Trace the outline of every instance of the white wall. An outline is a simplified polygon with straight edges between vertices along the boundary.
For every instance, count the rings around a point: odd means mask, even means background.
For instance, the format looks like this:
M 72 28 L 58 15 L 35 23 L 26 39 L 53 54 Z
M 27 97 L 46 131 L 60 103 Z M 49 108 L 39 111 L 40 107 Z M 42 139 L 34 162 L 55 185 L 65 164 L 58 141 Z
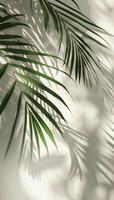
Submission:
M 99 95 L 97 90 L 89 90 L 83 86 L 79 86 L 78 85 L 76 89 L 71 82 L 69 83 L 67 79 L 63 79 L 63 83 L 71 90 L 74 99 L 74 102 L 67 96 L 64 95 L 70 106 L 72 111 L 73 117 L 69 116 L 71 127 L 84 132 L 89 135 L 90 145 L 88 149 L 88 162 L 87 160 L 88 169 L 90 169 L 89 173 L 85 173 L 84 178 L 80 180 L 79 176 L 74 176 L 71 180 L 67 181 L 67 177 L 70 167 L 70 157 L 68 148 L 64 141 L 59 137 L 57 138 L 59 149 L 58 153 L 53 147 L 51 150 L 51 154 L 49 158 L 46 157 L 45 152 L 43 158 L 39 162 L 35 161 L 32 165 L 31 173 L 29 175 L 21 166 L 18 170 L 18 149 L 15 143 L 8 158 L 5 162 L 2 161 L 3 157 L 3 153 L 8 140 L 7 136 L 9 132 L 11 125 L 12 112 L 14 112 L 15 102 L 11 103 L 10 107 L 8 111 L 8 115 L 4 124 L 0 131 L 1 136 L 0 147 L 0 155 L 1 159 L 0 168 L 0 199 L 3 200 L 47 200 L 45 199 L 54 200 L 52 199 L 59 200 L 63 199 L 66 200 L 72 200 L 76 199 L 81 200 L 113 200 L 114 196 L 114 191 L 112 190 L 113 184 L 110 184 L 105 180 L 96 184 L 91 176 L 91 172 L 96 173 L 95 169 L 94 162 L 96 158 L 98 151 L 102 145 L 103 136 L 102 132 L 100 128 L 104 121 L 104 119 L 107 119 L 108 113 L 105 108 L 102 99 Z M 114 32 L 114 21 L 113 23 L 114 15 L 114 2 L 110 0 L 78 0 L 83 12 L 90 17 L 99 25 L 103 27 L 107 30 L 113 34 Z M 22 10 L 22 8 L 29 6 L 25 1 L 19 1 L 18 9 Z M 112 78 L 113 76 L 113 55 L 108 56 L 108 63 L 110 64 L 112 71 Z M 107 39 L 114 49 L 113 43 L 114 39 L 109 37 Z M 8 1 L 4 0 L 14 7 L 14 3 L 12 0 Z M 41 175 L 41 179 L 38 175 L 40 171 Z M 59 94 L 63 95 L 61 90 Z M 38 177 L 34 179 L 33 176 Z M 16 150 L 14 153 L 14 148 Z

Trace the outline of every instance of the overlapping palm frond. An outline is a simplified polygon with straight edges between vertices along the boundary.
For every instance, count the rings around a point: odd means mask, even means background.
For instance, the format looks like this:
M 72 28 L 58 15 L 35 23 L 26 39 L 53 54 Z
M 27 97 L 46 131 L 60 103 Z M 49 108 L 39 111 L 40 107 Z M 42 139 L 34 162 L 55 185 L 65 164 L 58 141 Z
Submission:
M 61 0 L 57 1 L 56 0 L 52 1 L 43 0 L 39 0 L 44 17 L 44 22 L 45 30 L 47 30 L 50 24 L 51 19 L 53 20 L 54 26 L 57 33 L 59 37 L 59 50 L 60 50 L 62 42 L 63 42 L 65 38 L 65 47 L 64 62 L 68 67 L 69 65 L 70 75 L 75 74 L 75 79 L 80 82 L 82 78 L 85 84 L 90 84 L 91 86 L 94 82 L 98 84 L 99 80 L 98 79 L 98 72 L 102 73 L 103 67 L 100 67 L 98 59 L 94 52 L 93 48 L 89 45 L 89 41 L 91 41 L 101 46 L 106 48 L 106 40 L 104 43 L 104 39 L 100 36 L 99 32 L 105 33 L 106 35 L 106 31 L 101 28 L 94 23 L 79 11 L 75 6 L 69 5 L 69 2 L 65 3 Z
M 63 60 L 57 56 L 47 53 L 36 50 L 38 49 L 34 45 L 28 42 L 27 38 L 25 39 L 22 33 L 17 35 L 11 33 L 17 28 L 21 33 L 22 31 L 22 27 L 29 29 L 31 28 L 19 18 L 25 16 L 21 14 L 10 14 L 4 4 L 0 4 L 0 53 L 5 62 L 4 64 L 0 63 L 0 82 L 7 73 L 10 77 L 9 86 L 7 84 L 7 89 L 0 104 L 0 115 L 2 115 L 14 92 L 18 94 L 17 107 L 15 113 L 14 120 L 5 156 L 7 155 L 15 135 L 20 117 L 23 117 L 23 131 L 21 137 L 21 142 L 20 159 L 23 153 L 26 143 L 26 137 L 29 137 L 31 159 L 34 148 L 40 156 L 40 141 L 48 152 L 48 148 L 47 135 L 52 142 L 56 147 L 56 143 L 53 132 L 49 123 L 62 135 L 69 146 L 72 160 L 71 171 L 71 176 L 78 170 L 81 177 L 82 173 L 81 165 L 82 163 L 87 166 L 86 161 L 86 152 L 88 143 L 88 139 L 84 135 L 73 130 L 65 125 L 66 121 L 62 113 L 54 102 L 53 103 L 49 97 L 51 96 L 57 100 L 63 105 L 68 108 L 63 98 L 52 89 L 52 85 L 55 84 L 59 87 L 61 87 L 68 92 L 64 85 L 49 74 L 45 73 L 45 69 L 55 70 L 70 76 L 74 76 L 77 82 L 83 80 L 84 84 L 92 86 L 92 85 L 96 84 L 102 93 L 102 89 L 107 96 L 111 96 L 111 86 L 109 81 L 107 85 L 107 79 L 105 75 L 108 71 L 96 55 L 93 49 L 89 43 L 91 41 L 101 47 L 105 48 L 105 41 L 100 35 L 100 33 L 108 34 L 102 29 L 81 13 L 75 0 L 71 0 L 71 7 L 70 5 L 60 0 L 47 1 L 49 0 L 38 0 L 44 17 L 44 21 L 45 31 L 49 28 L 52 20 L 59 39 L 59 51 L 61 52 L 62 45 L 65 41 L 65 51 Z M 69 74 L 56 67 L 45 62 L 45 58 L 62 60 L 63 62 L 69 70 Z M 100 159 L 97 163 L 99 169 L 106 178 L 106 173 L 100 168 L 103 163 Z M 30 0 L 32 10 L 34 1 Z M 24 110 L 24 117 L 22 114 L 21 110 Z M 59 119 L 63 122 L 64 123 L 58 123 Z M 74 3 L 76 7 L 74 9 Z
M 76 81 L 80 83 L 82 81 L 85 85 L 97 87 L 100 94 L 103 98 L 105 103 L 106 103 L 107 107 L 112 106 L 113 98 L 113 93 L 111 93 L 112 88 L 112 84 L 107 77 L 110 73 L 108 69 L 104 65 L 101 61 L 100 57 L 96 55 L 94 46 L 100 48 L 108 48 L 108 45 L 102 35 L 109 35 L 105 30 L 98 26 L 81 12 L 74 3 L 77 3 L 74 1 L 70 1 L 64 2 L 60 0 L 59 1 L 55 0 L 39 0 L 41 8 L 41 13 L 43 14 L 45 31 L 52 27 L 52 22 L 58 37 L 59 42 L 59 46 L 58 48 L 61 55 L 61 49 L 62 43 L 64 46 L 64 63 L 69 71 L 70 76 L 72 76 Z
M 103 134 L 105 141 L 106 147 L 108 150 L 107 149 L 108 155 L 109 155 L 111 160 L 112 160 L 113 163 L 114 161 L 114 156 L 113 158 L 114 148 L 114 136 L 113 135 L 114 129 L 113 124 L 114 126 L 113 120 L 108 118 L 108 119 L 105 123 L 105 128 L 103 128 Z
M 91 153 L 90 147 L 91 143 L 89 140 L 89 136 L 87 135 L 72 129 L 64 125 L 63 127 L 64 133 L 64 137 L 69 147 L 71 158 L 71 167 L 70 172 L 68 178 L 72 178 L 73 175 L 78 173 L 81 179 L 83 178 L 84 174 L 89 173 L 94 181 L 95 182 L 97 183 L 106 181 L 111 184 L 113 184 L 113 177 L 114 171 L 112 167 L 114 163 L 114 155 L 113 157 L 114 149 L 114 140 L 113 142 L 114 137 L 112 136 L 111 135 L 110 130 L 108 131 L 104 130 L 105 132 L 105 136 L 109 136 L 104 138 L 106 139 L 105 140 L 107 145 L 107 149 L 105 150 L 101 148 L 101 149 L 98 147 L 97 151 L 93 157 L 89 156 Z M 102 145 L 104 149 L 105 144 L 102 140 Z M 110 127 L 111 129 L 113 128 L 111 127 Z M 94 151 L 94 146 L 93 149 Z M 107 155 L 106 153 L 107 151 Z
M 71 166 L 68 178 L 72 178 L 74 174 L 78 173 L 81 179 L 84 174 L 84 170 L 86 157 L 86 153 L 88 145 L 88 140 L 87 136 L 82 133 L 70 128 L 69 127 L 64 125 L 63 127 L 64 133 L 64 138 L 69 147 L 71 159 Z
M 61 112 L 54 103 L 53 104 L 46 95 L 46 93 L 52 96 L 62 103 L 66 108 L 67 106 L 63 99 L 55 92 L 49 87 L 44 84 L 42 80 L 44 79 L 48 82 L 54 83 L 59 86 L 67 90 L 64 85 L 52 77 L 44 73 L 39 69 L 34 69 L 33 64 L 37 65 L 42 69 L 43 67 L 56 69 L 57 68 L 40 61 L 39 57 L 49 57 L 51 60 L 52 56 L 48 54 L 36 51 L 36 50 L 32 45 L 27 42 L 25 42 L 23 36 L 10 34 L 6 34 L 5 30 L 6 28 L 8 32 L 13 26 L 13 31 L 15 27 L 19 28 L 19 26 L 28 26 L 24 23 L 20 22 L 20 14 L 15 14 L 11 15 L 4 12 L 2 17 L 1 15 L 0 22 L 0 31 L 1 29 L 0 38 L 0 52 L 5 61 L 5 65 L 1 63 L 0 72 L 0 80 L 4 77 L 7 72 L 10 73 L 11 80 L 10 86 L 8 86 L 6 93 L 5 93 L 0 105 L 0 115 L 3 113 L 14 92 L 18 92 L 18 96 L 17 109 L 15 115 L 10 137 L 5 156 L 6 156 L 12 143 L 19 119 L 21 115 L 21 109 L 24 108 L 24 116 L 23 131 L 21 145 L 21 150 L 20 157 L 21 159 L 26 138 L 26 134 L 28 125 L 29 125 L 30 138 L 31 144 L 31 151 L 32 151 L 34 140 L 36 141 L 39 152 L 39 137 L 44 145 L 48 151 L 47 143 L 46 142 L 45 135 L 46 133 L 51 140 L 56 146 L 56 143 L 52 132 L 48 125 L 48 120 L 53 125 L 60 134 L 62 134 L 62 131 L 58 125 L 56 121 L 51 115 L 52 111 L 58 114 L 65 123 L 65 119 Z M 43 106 L 43 103 L 48 106 L 49 110 Z M 1 7 L 5 9 L 5 5 L 0 5 Z M 42 104 L 39 102 L 42 101 Z
M 113 168 L 114 162 L 114 140 L 113 133 L 114 131 L 113 124 L 114 126 L 113 121 L 111 118 L 113 115 L 112 116 L 108 117 L 104 124 L 102 124 L 106 127 L 104 129 L 102 126 L 102 130 L 103 142 L 104 146 L 102 150 L 101 148 L 101 153 L 99 153 L 97 161 L 97 171 L 98 173 L 97 174 L 99 179 L 99 174 L 101 178 L 101 176 L 107 180 L 113 187 L 114 182 L 114 178 L 113 176 L 114 172 Z

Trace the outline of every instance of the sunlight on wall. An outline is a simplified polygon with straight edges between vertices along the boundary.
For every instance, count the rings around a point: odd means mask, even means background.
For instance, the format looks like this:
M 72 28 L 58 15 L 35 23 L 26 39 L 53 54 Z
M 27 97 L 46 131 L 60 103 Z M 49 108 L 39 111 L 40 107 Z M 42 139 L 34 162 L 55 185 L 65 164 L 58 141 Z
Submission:
M 6 62 L 6 60 L 2 57 L 0 55 L 0 62 L 1 64 L 5 64 Z
M 8 194 L 12 193 L 3 200 L 19 200 L 17 199 L 28 200 L 72 200 L 76 199 L 81 200 L 114 200 L 114 193 L 110 185 L 106 184 L 100 186 L 90 181 L 90 178 L 88 174 L 86 176 L 86 180 L 84 177 L 81 181 L 79 176 L 74 176 L 74 178 L 68 181 L 67 180 L 71 162 L 70 155 L 68 147 L 61 137 L 57 134 L 56 139 L 58 147 L 58 152 L 52 144 L 53 143 L 49 142 L 50 149 L 50 157 L 47 157 L 46 151 L 42 147 L 42 157 L 39 161 L 34 159 L 31 165 L 31 169 L 27 169 L 25 162 L 20 169 L 18 174 L 13 171 L 13 165 L 9 164 L 3 171 L 1 181 L 1 185 L 3 185 L 2 182 L 5 178 L 6 184 L 4 182 L 4 192 L 8 193 Z M 64 114 L 68 121 L 71 127 L 81 131 L 90 136 L 91 141 L 91 135 L 93 136 L 99 131 L 99 127 L 102 123 L 103 119 L 107 113 L 104 109 L 102 100 L 100 100 L 97 94 L 98 91 L 91 91 L 83 86 L 75 85 L 70 81 L 59 74 L 56 77 L 65 84 L 66 88 L 71 91 L 73 99 L 67 94 L 60 89 L 53 87 L 55 91 L 59 92 L 60 96 L 64 96 L 65 100 L 72 111 L 72 115 L 68 114 L 70 113 L 58 103 L 57 105 Z M 114 33 L 114 0 L 80 0 L 79 2 L 82 8 L 88 16 L 92 18 L 98 25 L 102 26 L 112 33 Z M 100 148 L 99 147 L 98 141 L 93 139 L 92 144 L 89 150 L 89 155 L 88 157 L 90 170 L 94 172 L 94 170 L 92 167 L 94 163 L 94 153 L 97 151 L 92 151 L 92 147 Z M 108 42 L 112 45 L 112 49 L 114 50 L 114 38 L 107 37 Z M 107 61 L 113 70 L 114 61 L 111 54 L 111 58 Z M 26 198 L 20 198 L 19 192 L 21 194 L 24 190 Z M 57 41 L 50 40 L 52 46 L 56 47 Z M 35 40 L 34 42 L 36 43 L 41 40 L 34 34 Z M 107 197 L 108 189 L 112 192 L 109 197 Z M 0 58 L 0 62 L 5 63 L 5 61 Z M 10 179 L 10 183 L 6 182 Z M 17 192 L 19 187 L 21 189 Z M 14 196 L 13 196 L 13 192 L 15 192 Z M 103 150 L 105 153 L 105 148 Z M 24 32 L 25 34 L 29 33 Z M 28 36 L 31 38 L 31 35 Z M 14 155 L 17 157 L 17 154 Z M 41 47 L 43 47 L 41 43 Z M 10 172 L 12 172 L 12 176 Z
M 58 148 L 58 152 L 51 146 L 49 144 L 50 148 L 50 155 L 48 158 L 46 154 L 45 155 L 43 150 L 43 155 L 40 161 L 36 160 L 33 164 L 33 166 L 31 163 L 31 168 L 29 172 L 28 168 L 28 166 L 26 172 L 23 166 L 20 169 L 20 181 L 22 186 L 28 197 L 28 198 L 33 199 L 35 200 L 39 198 L 43 200 L 47 199 L 52 200 L 54 199 L 54 196 L 56 192 L 54 188 L 53 187 L 60 184 L 65 181 L 64 178 L 68 176 L 70 165 L 70 159 L 69 150 L 65 142 L 62 140 L 60 141 L 57 137 L 56 139 Z M 58 194 L 58 200 L 61 199 L 61 195 L 63 194 Z M 33 177 L 34 175 L 34 179 Z
M 95 199 L 105 200 L 107 197 L 107 192 L 104 187 L 93 187 L 89 181 L 82 180 L 82 184 L 79 178 L 75 179 L 76 177 L 71 181 L 69 181 L 69 184 L 63 185 L 62 180 L 64 181 L 65 177 L 67 177 L 67 173 L 69 169 L 70 164 L 69 160 L 70 160 L 68 149 L 62 144 L 64 143 L 59 141 L 60 156 L 62 153 L 65 157 L 66 162 L 62 163 L 54 169 L 50 164 L 50 169 L 42 173 L 42 177 L 41 180 L 37 180 L 33 179 L 30 175 L 24 172 L 23 168 L 21 168 L 20 175 L 20 179 L 24 189 L 26 193 L 30 199 L 36 199 L 40 198 L 40 200 L 44 200 L 48 198 L 50 200 L 56 199 L 59 200 L 63 199 L 70 200 L 76 198 L 83 200 L 87 199 L 88 200 L 97 200 Z M 90 134 L 97 130 L 102 122 L 102 117 L 104 117 L 104 111 L 102 114 L 102 107 L 97 98 L 94 92 L 91 92 L 82 86 L 78 86 L 78 84 L 76 89 L 71 82 L 68 82 L 67 77 L 65 80 L 60 76 L 58 74 L 58 80 L 62 80 L 65 84 L 67 88 L 71 90 L 71 92 L 74 101 L 71 100 L 63 91 L 59 90 L 59 94 L 64 96 L 66 100 L 72 111 L 72 116 L 69 116 L 67 112 L 63 108 L 59 106 L 70 123 L 72 128 L 74 128 L 77 130 L 85 131 L 88 134 Z M 106 16 L 106 11 L 107 7 L 104 5 L 104 1 L 99 1 L 94 0 L 88 1 L 91 8 L 91 15 L 98 25 L 102 26 L 107 29 L 108 28 L 113 34 L 113 25 L 112 27 L 113 22 L 110 21 L 110 17 Z M 112 7 L 113 0 L 107 3 Z M 52 39 L 50 42 L 56 46 Z M 108 38 L 109 43 L 113 41 Z M 48 161 L 44 165 L 49 165 Z M 56 189 L 53 189 L 56 184 Z M 57 88 L 54 89 L 57 91 Z M 51 153 L 53 153 L 53 149 L 52 151 Z M 85 3 L 86 5 L 86 0 Z M 59 195 L 58 193 L 59 190 Z

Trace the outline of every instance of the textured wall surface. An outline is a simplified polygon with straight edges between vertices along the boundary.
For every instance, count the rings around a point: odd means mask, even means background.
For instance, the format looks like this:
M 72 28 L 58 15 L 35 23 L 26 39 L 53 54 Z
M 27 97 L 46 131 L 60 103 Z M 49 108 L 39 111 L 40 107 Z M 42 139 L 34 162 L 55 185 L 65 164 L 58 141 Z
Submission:
M 58 148 L 60 150 L 57 152 L 52 145 L 49 159 L 43 151 L 43 155 L 40 161 L 34 161 L 32 164 L 31 169 L 28 173 L 23 167 L 18 168 L 18 151 L 19 153 L 18 145 L 14 144 L 12 147 L 10 154 L 6 161 L 3 162 L 3 155 L 5 147 L 7 143 L 7 135 L 9 134 L 9 130 L 11 126 L 12 114 L 14 111 L 15 105 L 15 101 L 11 103 L 10 108 L 5 112 L 8 112 L 8 116 L 6 116 L 5 123 L 2 119 L 2 127 L 0 131 L 1 138 L 0 145 L 0 200 L 47 200 L 45 199 L 53 200 L 100 200 L 114 200 L 114 195 L 113 184 L 106 180 L 101 178 L 101 180 L 97 183 L 93 180 L 92 173 L 95 174 L 96 173 L 94 165 L 98 150 L 105 151 L 103 144 L 103 134 L 101 130 L 101 126 L 103 126 L 104 122 L 108 118 L 112 118 L 111 114 L 107 111 L 99 94 L 97 90 L 89 90 L 83 86 L 79 86 L 75 87 L 73 83 L 69 82 L 65 78 L 61 80 L 71 92 L 74 100 L 73 102 L 70 97 L 63 93 L 63 91 L 59 91 L 62 96 L 63 94 L 70 107 L 72 111 L 72 116 L 71 116 L 63 110 L 68 118 L 70 122 L 70 126 L 75 129 L 83 132 L 89 136 L 89 143 L 87 164 L 89 171 L 86 171 L 81 181 L 79 175 L 76 175 L 71 179 L 69 181 L 67 177 L 70 169 L 70 155 L 68 147 L 64 141 L 59 137 L 57 137 Z M 97 23 L 98 25 L 103 27 L 111 33 L 114 34 L 114 0 L 78 0 L 80 7 L 84 13 Z M 104 52 L 104 56 L 107 60 L 107 64 L 112 71 L 112 77 L 114 77 L 114 57 L 112 52 Z M 13 7 L 18 5 L 17 9 L 22 10 L 22 8 L 29 12 L 28 4 L 23 1 L 16 2 L 16 4 L 11 0 L 6 1 Z M 106 36 L 107 41 L 111 44 L 111 47 L 114 51 L 114 38 L 112 37 Z M 51 44 L 47 44 L 47 48 L 54 49 Z M 56 43 L 53 38 L 49 41 L 53 44 Z M 40 48 L 44 48 L 42 44 L 40 44 Z M 98 54 L 102 53 L 98 50 Z M 45 43 L 47 41 L 45 37 Z M 112 167 L 113 170 L 113 164 Z

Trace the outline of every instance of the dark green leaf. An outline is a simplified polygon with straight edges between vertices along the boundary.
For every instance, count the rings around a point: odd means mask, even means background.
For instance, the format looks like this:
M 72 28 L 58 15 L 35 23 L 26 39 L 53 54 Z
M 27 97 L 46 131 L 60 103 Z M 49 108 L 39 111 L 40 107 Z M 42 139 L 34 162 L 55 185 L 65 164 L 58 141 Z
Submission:
M 57 106 L 52 103 L 49 99 L 41 94 L 37 91 L 30 87 L 25 84 L 22 85 L 22 87 L 26 90 L 24 91 L 29 91 L 27 92 L 31 93 L 43 101 L 55 111 L 66 123 L 66 121 L 64 117 L 57 107 Z
M 0 40 L 14 39 L 18 39 L 22 38 L 22 36 L 16 35 L 2 34 L 0 34 Z
M 25 26 L 30 27 L 28 25 L 24 23 L 14 22 L 10 22 L 8 23 L 4 23 L 0 24 L 0 29 L 1 31 L 11 28 L 19 26 Z
M 25 104 L 25 111 L 24 115 L 25 113 L 24 121 L 24 125 L 22 137 L 21 148 L 20 157 L 19 161 L 21 159 L 22 155 L 25 142 L 26 135 L 27 123 L 27 104 Z
M 14 15 L 8 15 L 0 18 L 0 23 L 2 23 L 16 17 L 23 16 L 25 15 L 20 14 L 16 14 Z
M 66 87 L 61 83 L 55 79 L 45 74 L 31 68 L 20 66 L 22 65 L 18 65 L 17 68 L 21 69 L 30 73 L 32 73 L 32 74 L 37 76 L 38 74 L 38 76 L 43 78 L 56 84 L 62 87 L 69 93 Z
M 33 130 L 32 121 L 30 113 L 30 110 L 29 112 L 29 126 L 30 140 L 30 144 L 31 142 L 30 147 L 30 162 L 32 162 L 33 148 L 34 148 L 33 145 L 33 141 L 34 143 L 33 138 Z
M 1 66 L 3 67 L 0 67 L 0 78 L 3 76 L 8 66 L 8 64 L 4 64 L 4 65 Z
M 40 117 L 30 104 L 29 103 L 29 108 L 30 106 L 31 110 L 35 117 L 34 118 L 34 122 L 37 129 L 37 131 L 45 147 L 47 151 L 48 154 L 48 148 L 47 143 L 44 136 L 42 129 L 41 129 L 39 121 Z
M 5 96 L 2 101 L 0 107 L 0 115 L 1 115 L 5 108 L 14 90 L 16 83 L 17 82 L 14 82 L 9 89 L 5 95 Z
M 35 85 L 39 88 L 40 88 L 53 96 L 59 100 L 68 108 L 68 107 L 64 101 L 60 96 L 50 89 L 40 82 L 29 77 L 21 74 L 21 73 L 16 72 L 17 76 L 21 78 L 21 79 L 31 83 Z M 22 82 L 17 81 L 21 84 Z
M 36 141 L 38 151 L 39 157 L 40 159 L 40 147 L 39 138 L 37 130 L 37 125 L 36 127 L 37 122 L 35 118 L 34 117 L 30 111 L 30 115 L 32 119 L 31 120 L 33 125 L 34 133 Z
M 7 155 L 11 145 L 12 141 L 14 137 L 14 132 L 15 134 L 16 127 L 19 117 L 21 106 L 22 96 L 22 92 L 19 97 L 18 103 L 17 106 L 17 110 L 14 122 L 12 128 L 9 141 L 7 147 L 5 154 L 5 159 Z
M 34 105 L 42 112 L 40 113 L 43 113 L 47 118 L 55 127 L 62 135 L 62 132 L 57 123 L 52 117 L 51 114 L 46 111 L 35 99 L 28 94 L 24 92 L 24 93 L 26 96 L 33 104 Z

